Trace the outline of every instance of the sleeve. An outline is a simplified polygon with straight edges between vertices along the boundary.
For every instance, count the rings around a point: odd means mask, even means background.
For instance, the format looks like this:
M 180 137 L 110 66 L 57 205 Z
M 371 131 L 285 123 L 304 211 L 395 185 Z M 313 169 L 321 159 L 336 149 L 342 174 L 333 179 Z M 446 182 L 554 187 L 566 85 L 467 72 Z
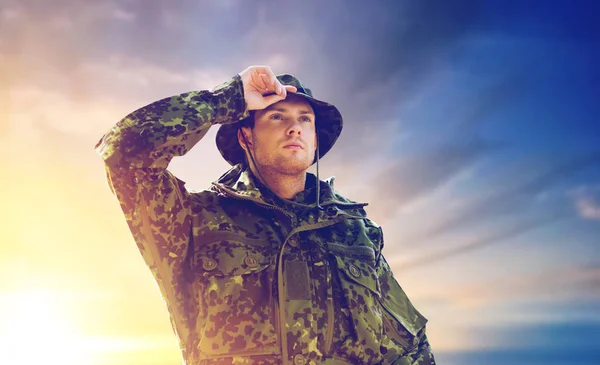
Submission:
M 189 312 L 184 305 L 185 285 L 182 273 L 190 239 L 191 225 L 191 206 L 185 184 L 166 169 L 172 157 L 184 155 L 204 136 L 212 124 L 237 122 L 248 115 L 244 98 L 241 78 L 237 75 L 211 91 L 194 91 L 166 98 L 152 103 L 129 114 L 110 129 L 97 144 L 95 149 L 104 161 L 110 189 L 118 200 L 130 230 L 145 262 L 149 267 L 160 288 L 170 313 L 173 326 L 181 339 L 185 338 Z
M 125 117 L 103 136 L 96 146 L 96 150 L 108 167 L 124 169 L 148 169 L 165 170 L 173 157 L 184 155 L 205 135 L 212 124 L 234 123 L 248 116 L 240 75 L 234 77 L 213 90 L 194 91 L 162 99 L 139 109 Z
M 383 308 L 383 314 L 387 319 L 384 321 L 388 327 L 386 329 L 397 343 L 401 344 L 406 348 L 407 352 L 393 363 L 397 365 L 434 365 L 436 364 L 426 333 L 426 327 L 427 319 L 419 313 L 410 301 L 408 297 L 395 278 L 393 273 L 389 265 L 382 254 L 383 245 L 383 234 L 381 230 L 380 237 L 380 249 L 377 261 L 377 271 L 381 294 L 380 301 Z

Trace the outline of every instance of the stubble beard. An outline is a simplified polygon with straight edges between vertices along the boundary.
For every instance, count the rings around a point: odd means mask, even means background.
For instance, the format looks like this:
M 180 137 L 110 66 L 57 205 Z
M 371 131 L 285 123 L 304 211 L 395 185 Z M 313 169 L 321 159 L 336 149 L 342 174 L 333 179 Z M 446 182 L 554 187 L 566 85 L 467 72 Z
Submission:
M 256 153 L 260 148 L 260 146 L 256 146 L 252 151 L 255 163 L 261 174 L 275 177 L 279 175 L 292 176 L 298 176 L 306 172 L 306 170 L 312 165 L 307 161 L 305 157 L 299 158 L 295 156 L 288 158 L 276 153 L 265 153 L 267 154 Z

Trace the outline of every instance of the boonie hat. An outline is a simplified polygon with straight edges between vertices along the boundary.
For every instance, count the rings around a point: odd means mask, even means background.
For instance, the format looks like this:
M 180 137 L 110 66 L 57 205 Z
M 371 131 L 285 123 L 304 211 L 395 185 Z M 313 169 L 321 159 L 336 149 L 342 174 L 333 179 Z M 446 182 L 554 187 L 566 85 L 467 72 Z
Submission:
M 314 98 L 311 90 L 303 86 L 299 79 L 289 74 L 282 74 L 276 76 L 282 85 L 289 85 L 297 87 L 297 92 L 291 94 L 298 95 L 306 99 L 311 105 L 315 113 L 315 117 L 319 156 L 315 156 L 313 163 L 324 156 L 332 147 L 341 133 L 343 125 L 343 120 L 341 114 L 337 108 L 331 104 Z M 241 121 L 230 124 L 221 125 L 217 133 L 216 142 L 218 149 L 223 157 L 231 166 L 245 161 L 245 155 L 244 151 L 238 142 L 237 133 L 238 129 L 252 118 L 251 116 Z

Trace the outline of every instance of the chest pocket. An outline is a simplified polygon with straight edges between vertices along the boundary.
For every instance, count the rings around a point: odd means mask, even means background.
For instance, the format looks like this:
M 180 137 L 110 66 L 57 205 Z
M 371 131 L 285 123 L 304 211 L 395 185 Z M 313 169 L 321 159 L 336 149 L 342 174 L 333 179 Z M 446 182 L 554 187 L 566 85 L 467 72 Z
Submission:
M 197 330 L 200 336 L 199 348 L 202 358 L 215 358 L 233 354 L 266 354 L 277 353 L 276 338 L 272 293 L 272 281 L 274 268 L 273 257 L 267 247 L 255 244 L 244 237 L 239 236 L 213 241 L 205 245 L 195 251 L 190 265 L 196 280 L 202 284 L 198 293 L 203 312 L 199 317 Z
M 339 323 L 346 323 L 337 329 L 335 350 L 339 355 L 354 363 L 391 362 L 413 349 L 418 342 L 417 332 L 424 326 L 423 320 L 414 308 L 391 274 L 381 278 L 376 271 L 374 256 L 367 253 L 364 247 L 360 248 L 360 252 L 353 252 L 357 247 L 347 247 L 345 253 L 335 252 L 334 257 L 337 268 L 338 282 L 340 287 L 336 317 Z M 369 359 L 366 354 L 378 354 Z
M 379 280 L 381 284 L 381 302 L 383 309 L 383 313 L 384 327 L 386 338 L 392 341 L 388 346 L 399 348 L 400 353 L 408 352 L 415 348 L 419 342 L 418 334 L 425 325 L 427 321 L 414 307 L 390 271 L 382 276 Z
M 336 256 L 337 267 L 346 281 L 350 283 L 352 282 L 369 290 L 371 294 L 374 298 L 379 297 L 379 287 L 375 271 L 372 266 L 359 259 L 344 258 L 339 256 Z
M 374 266 L 374 251 L 367 247 L 346 247 L 343 253 L 338 250 L 333 250 L 333 256 L 336 269 L 334 273 L 337 277 L 335 281 L 339 288 L 333 288 L 337 295 L 335 308 L 336 326 L 333 351 L 339 356 L 353 363 L 369 363 L 378 362 L 378 355 L 380 351 L 380 343 L 383 331 L 382 316 L 382 310 L 379 303 L 380 291 Z
M 268 254 L 249 245 L 241 243 L 229 241 L 217 241 L 195 253 L 192 268 L 195 273 L 204 277 L 211 277 L 215 276 L 222 277 L 252 274 L 266 269 L 270 264 Z

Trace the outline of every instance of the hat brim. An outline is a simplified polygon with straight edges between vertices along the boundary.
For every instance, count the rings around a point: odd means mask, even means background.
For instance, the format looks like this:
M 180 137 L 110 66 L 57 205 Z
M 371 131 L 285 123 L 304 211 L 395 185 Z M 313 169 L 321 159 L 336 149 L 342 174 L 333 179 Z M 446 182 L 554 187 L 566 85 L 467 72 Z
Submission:
M 311 105 L 315 114 L 316 130 L 318 139 L 319 151 L 319 159 L 326 155 L 332 148 L 341 133 L 343 126 L 343 119 L 338 109 L 331 104 L 314 98 L 304 93 L 298 92 L 293 94 L 304 97 Z M 234 165 L 245 162 L 245 153 L 238 142 L 237 131 L 242 125 L 241 120 L 233 123 L 221 125 L 217 133 L 216 140 L 217 147 L 223 157 L 230 165 Z M 313 164 L 317 159 L 316 155 Z

